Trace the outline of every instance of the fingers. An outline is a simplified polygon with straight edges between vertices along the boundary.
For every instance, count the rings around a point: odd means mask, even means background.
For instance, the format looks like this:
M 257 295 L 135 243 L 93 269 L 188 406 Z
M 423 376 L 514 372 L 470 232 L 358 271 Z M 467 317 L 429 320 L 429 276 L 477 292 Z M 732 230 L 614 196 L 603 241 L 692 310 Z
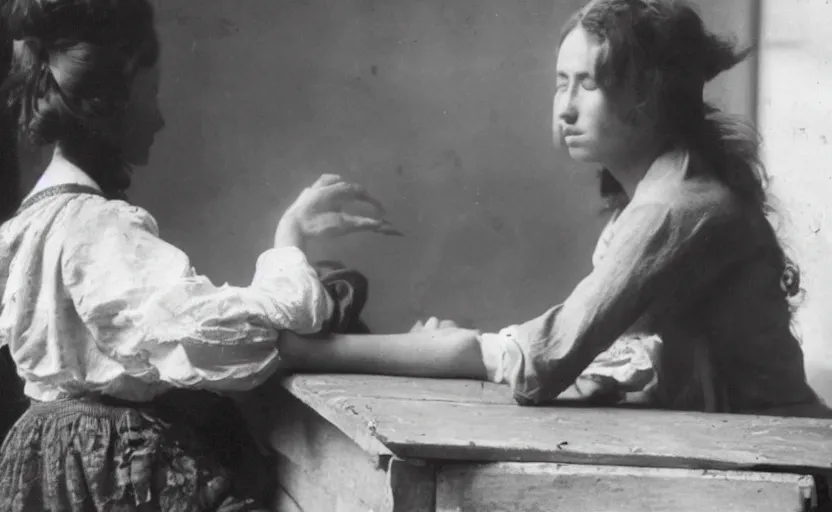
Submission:
M 323 193 L 323 199 L 329 202 L 332 209 L 337 208 L 350 202 L 357 201 L 363 202 L 369 204 L 382 216 L 386 211 L 381 202 L 376 199 L 362 186 L 355 183 L 344 181 L 340 175 L 332 174 L 322 174 L 310 188 L 315 189 L 320 193 Z
M 371 231 L 381 234 L 395 236 L 403 236 L 402 232 L 394 228 L 391 223 L 383 218 L 386 212 L 381 202 L 376 199 L 361 185 L 344 181 L 338 174 L 324 174 L 317 179 L 314 185 L 307 190 L 302 201 L 312 209 L 318 217 L 318 225 L 331 235 L 341 235 L 349 233 L 364 231 Z M 361 202 L 371 205 L 375 211 L 373 215 L 356 215 L 343 212 L 344 207 L 353 202 Z
M 438 318 L 434 317 L 430 317 L 425 323 L 424 325 L 424 329 L 427 330 L 435 330 L 439 328 L 439 322 Z
M 321 188 L 333 185 L 343 181 L 342 177 L 340 175 L 332 174 L 322 174 L 316 181 L 312 186 L 312 188 Z
M 387 221 L 384 221 L 384 224 L 375 230 L 375 232 L 381 234 L 391 236 L 405 237 L 404 233 L 393 227 L 392 228 L 392 224 Z
M 380 201 L 375 198 L 362 186 L 355 184 L 348 184 L 350 190 L 346 193 L 348 198 L 350 193 L 352 196 L 352 200 L 366 203 L 373 207 L 379 215 L 386 215 L 386 210 Z
M 457 329 L 460 329 L 456 323 L 450 320 L 441 320 L 436 317 L 430 317 L 425 321 L 423 322 L 419 320 L 411 327 L 410 332 L 414 332 L 430 330 Z
M 404 236 L 403 233 L 394 228 L 390 222 L 386 220 L 360 216 L 345 213 L 335 214 L 334 223 L 338 225 L 333 229 L 341 234 L 346 234 L 363 231 L 371 231 L 382 234 L 394 236 Z
M 327 194 L 334 207 L 342 207 L 347 204 L 353 202 L 362 202 L 371 205 L 375 210 L 379 216 L 382 216 L 387 212 L 380 201 L 376 199 L 363 187 L 357 184 L 340 181 L 327 186 Z

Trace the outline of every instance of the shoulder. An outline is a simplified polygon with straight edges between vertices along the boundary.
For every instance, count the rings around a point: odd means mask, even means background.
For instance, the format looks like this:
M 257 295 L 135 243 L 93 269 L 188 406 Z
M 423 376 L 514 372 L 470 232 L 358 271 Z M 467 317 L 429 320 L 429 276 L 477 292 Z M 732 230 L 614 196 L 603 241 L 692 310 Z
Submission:
M 160 239 L 156 220 L 144 209 L 120 200 L 108 200 L 102 197 L 87 195 L 69 198 L 60 217 L 56 219 L 62 232 L 61 247 L 64 262 L 109 261 L 113 258 L 124 258 L 126 254 L 135 254 L 137 258 L 146 259 L 166 246 Z
M 680 152 L 662 157 L 650 170 L 620 218 L 619 237 L 618 243 L 625 247 L 635 243 L 644 252 L 665 257 L 692 255 L 702 258 L 732 261 L 745 258 L 764 244 L 771 243 L 762 236 L 761 221 L 766 222 L 762 212 L 753 211 L 727 186 L 690 154 Z
M 679 151 L 661 157 L 651 170 L 644 185 L 640 187 L 633 201 L 633 206 L 651 209 L 665 216 L 673 226 L 683 231 L 693 231 L 719 229 L 743 230 L 754 222 L 754 216 L 731 189 L 719 180 L 703 161 L 694 154 Z
M 71 238 L 93 239 L 105 236 L 106 233 L 139 231 L 148 232 L 154 235 L 158 235 L 158 225 L 154 217 L 144 209 L 130 204 L 121 200 L 108 200 L 102 197 L 85 195 L 73 198 L 66 204 L 64 220 Z
M 108 200 L 98 197 L 72 199 L 65 207 L 67 230 L 62 234 L 61 247 L 61 259 L 65 274 L 66 284 L 79 283 L 93 269 L 100 276 L 117 276 L 111 279 L 147 280 L 148 272 L 171 279 L 176 279 L 191 272 L 190 260 L 182 250 L 160 238 L 155 219 L 144 209 L 119 200 Z M 124 276 L 130 274 L 130 279 Z

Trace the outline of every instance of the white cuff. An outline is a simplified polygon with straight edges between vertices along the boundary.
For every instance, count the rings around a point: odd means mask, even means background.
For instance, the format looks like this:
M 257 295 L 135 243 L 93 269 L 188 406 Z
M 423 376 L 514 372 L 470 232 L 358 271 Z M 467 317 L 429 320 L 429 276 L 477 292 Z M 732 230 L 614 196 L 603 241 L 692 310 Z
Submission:
M 488 380 L 495 383 L 514 385 L 519 377 L 518 373 L 522 371 L 523 353 L 511 334 L 508 330 L 504 330 L 499 333 L 483 333 L 478 336 L 484 365 L 486 370 Z

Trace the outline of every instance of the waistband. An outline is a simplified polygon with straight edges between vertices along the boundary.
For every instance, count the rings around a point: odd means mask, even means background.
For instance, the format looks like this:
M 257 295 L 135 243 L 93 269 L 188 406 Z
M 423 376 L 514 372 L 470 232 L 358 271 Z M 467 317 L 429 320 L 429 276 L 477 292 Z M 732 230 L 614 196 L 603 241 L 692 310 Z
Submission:
M 115 419 L 122 416 L 126 411 L 153 411 L 156 407 L 154 402 L 143 403 L 126 401 L 104 396 L 87 396 L 46 402 L 31 400 L 28 412 L 30 416 L 46 416 L 57 419 L 73 415 L 81 415 L 94 417 Z

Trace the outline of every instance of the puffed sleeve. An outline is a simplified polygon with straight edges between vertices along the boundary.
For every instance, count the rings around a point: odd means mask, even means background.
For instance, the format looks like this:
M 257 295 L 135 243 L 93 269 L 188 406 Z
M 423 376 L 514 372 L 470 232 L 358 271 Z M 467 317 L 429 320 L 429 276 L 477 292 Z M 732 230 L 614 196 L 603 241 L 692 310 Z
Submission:
M 633 204 L 622 212 L 605 256 L 562 304 L 525 323 L 507 327 L 496 333 L 484 333 L 481 337 L 484 361 L 491 380 L 506 382 L 512 386 L 515 398 L 521 404 L 536 404 L 556 399 L 593 365 L 609 361 L 609 357 L 599 357 L 648 311 L 660 316 L 663 309 L 693 299 L 737 257 L 737 229 L 731 216 L 717 212 L 676 210 L 662 203 Z M 614 359 L 629 358 L 645 370 L 655 361 L 655 351 L 648 346 L 660 341 L 647 337 L 629 347 L 633 350 L 611 353 Z M 648 371 L 626 377 L 642 381 L 651 376 Z
M 214 286 L 209 279 L 195 273 L 185 253 L 161 239 L 154 219 L 145 211 L 122 202 L 109 201 L 96 213 L 77 220 L 67 234 L 62 256 L 63 280 L 78 314 L 102 351 L 123 365 L 128 373 L 145 381 L 162 381 L 178 386 L 224 391 L 245 390 L 258 385 L 270 375 L 280 362 L 276 343 L 281 330 L 308 334 L 319 331 L 331 315 L 333 303 L 303 253 L 296 248 L 270 249 L 259 257 L 251 284 L 247 287 Z

